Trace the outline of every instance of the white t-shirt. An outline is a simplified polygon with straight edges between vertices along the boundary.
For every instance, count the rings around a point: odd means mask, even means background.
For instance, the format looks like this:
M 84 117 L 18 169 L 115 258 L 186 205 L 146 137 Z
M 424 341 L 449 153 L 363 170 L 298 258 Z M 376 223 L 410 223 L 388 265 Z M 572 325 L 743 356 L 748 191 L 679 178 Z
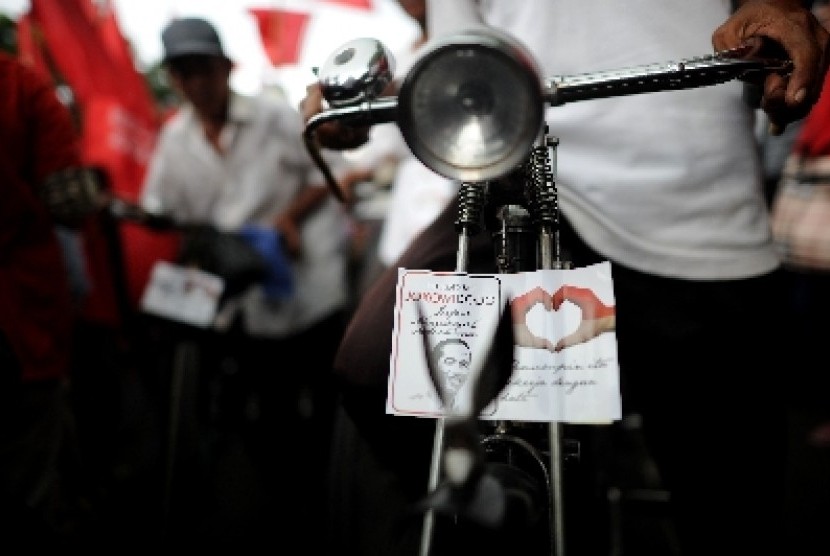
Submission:
M 150 164 L 141 195 L 141 204 L 146 210 L 171 216 L 179 223 L 209 223 L 224 231 L 235 231 L 247 224 L 272 226 L 277 216 L 285 210 L 304 187 L 326 187 L 323 176 L 310 157 L 301 139 L 304 126 L 301 115 L 289 105 L 275 99 L 232 94 L 229 121 L 224 128 L 220 139 L 227 153 L 222 157 L 209 143 L 191 107 L 186 105 L 164 126 Z M 302 226 L 302 256 L 292 263 L 294 295 L 285 299 L 269 299 L 261 287 L 250 288 L 241 300 L 244 322 L 249 333 L 260 336 L 278 337 L 301 331 L 347 303 L 347 215 L 337 200 L 331 196 L 304 220 Z M 324 153 L 336 175 L 345 168 L 341 156 Z
M 754 111 L 742 100 L 742 83 L 734 82 L 692 90 L 652 93 L 577 102 L 547 109 L 546 118 L 551 133 L 560 139 L 557 155 L 557 179 L 563 212 L 590 246 L 609 259 L 648 273 L 690 279 L 730 279 L 757 275 L 775 268 L 780 262 L 773 246 L 762 186 L 760 159 L 754 133 Z M 517 37 L 534 54 L 544 78 L 680 60 L 712 52 L 711 34 L 730 14 L 730 0 L 628 0 L 624 2 L 601 0 L 552 0 L 544 2 L 505 0 L 484 0 L 478 3 L 486 22 Z M 476 1 L 428 1 L 430 34 L 434 37 L 472 26 Z
M 387 211 L 378 242 L 377 257 L 386 266 L 392 266 L 418 234 L 431 224 L 453 198 L 458 189 L 457 183 L 438 174 L 429 169 L 414 156 L 410 156 L 399 163 L 394 181 Z

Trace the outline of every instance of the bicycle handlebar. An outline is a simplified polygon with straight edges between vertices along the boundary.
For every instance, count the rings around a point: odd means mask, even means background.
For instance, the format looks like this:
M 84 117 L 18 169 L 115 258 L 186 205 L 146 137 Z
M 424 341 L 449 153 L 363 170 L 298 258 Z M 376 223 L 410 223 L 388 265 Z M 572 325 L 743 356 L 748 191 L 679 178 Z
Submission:
M 304 133 L 306 147 L 324 174 L 331 190 L 341 202 L 345 197 L 320 153 L 314 133 L 321 125 L 332 122 L 353 126 L 367 126 L 391 122 L 398 124 L 410 149 L 427 167 L 451 179 L 476 182 L 503 176 L 520 162 L 538 136 L 544 114 L 543 105 L 558 106 L 574 102 L 662 91 L 689 89 L 715 85 L 736 79 L 750 82 L 773 72 L 785 74 L 792 70 L 792 61 L 780 58 L 746 57 L 746 47 L 675 61 L 588 73 L 555 76 L 542 80 L 531 57 L 515 39 L 497 32 L 474 30 L 437 42 L 413 65 L 403 82 L 398 96 L 368 98 L 366 91 L 380 88 L 367 86 L 367 80 L 376 79 L 386 82 L 389 77 L 378 69 L 395 65 L 377 61 L 378 53 L 387 52 L 382 46 L 355 48 L 355 44 L 375 39 L 361 39 L 345 44 L 343 50 L 372 52 L 372 58 L 366 61 L 366 70 L 356 75 L 338 73 L 343 69 L 330 64 L 320 81 L 324 93 L 335 91 L 339 96 L 332 108 L 323 111 L 308 119 Z M 464 136 L 464 150 L 473 153 L 468 159 L 450 159 L 443 156 L 462 140 L 461 130 L 471 125 L 489 126 L 487 136 L 500 136 L 503 150 L 493 154 L 489 145 L 477 145 Z M 354 104 L 346 106 L 343 100 L 348 83 L 355 87 Z M 498 95 L 505 80 L 512 80 L 510 95 Z M 499 114 L 521 114 L 523 119 L 506 122 Z M 361 66 L 351 58 L 348 69 L 351 73 Z M 471 60 L 476 62 L 474 73 L 469 69 Z M 499 110 L 492 108 L 500 103 L 506 104 Z

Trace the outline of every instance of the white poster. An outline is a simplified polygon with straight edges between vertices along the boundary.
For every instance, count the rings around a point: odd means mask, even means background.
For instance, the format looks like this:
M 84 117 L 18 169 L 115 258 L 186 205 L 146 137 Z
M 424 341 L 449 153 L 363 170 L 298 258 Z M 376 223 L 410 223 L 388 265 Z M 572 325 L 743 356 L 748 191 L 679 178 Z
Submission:
M 193 268 L 180 266 L 166 261 L 157 261 L 153 267 L 150 278 L 140 301 L 140 307 L 144 312 L 202 328 L 206 328 L 212 325 L 224 287 L 224 282 L 221 277 Z
M 400 269 L 399 273 L 386 411 L 392 414 L 435 418 L 470 411 L 471 395 L 488 354 L 502 311 L 510 311 L 515 344 L 509 382 L 479 415 L 483 419 L 525 421 L 584 423 L 605 423 L 622 418 L 615 327 L 615 303 L 609 263 L 601 263 L 587 267 L 563 270 L 544 270 L 515 274 L 480 275 Z M 445 407 L 429 374 L 425 352 L 425 339 L 447 395 Z

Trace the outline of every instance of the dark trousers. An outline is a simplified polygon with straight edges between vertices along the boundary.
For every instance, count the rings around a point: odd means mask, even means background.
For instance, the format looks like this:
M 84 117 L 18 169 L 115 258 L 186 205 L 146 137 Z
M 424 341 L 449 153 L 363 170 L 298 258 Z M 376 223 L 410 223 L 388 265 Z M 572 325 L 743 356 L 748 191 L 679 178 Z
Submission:
M 20 367 L 4 335 L 0 331 L 0 376 L 3 383 L 0 392 L 0 533 L 6 542 L 44 550 L 93 547 L 100 534 L 93 504 L 94 492 L 84 469 L 79 447 L 68 381 L 59 379 L 41 380 L 21 380 Z
M 671 498 L 667 508 L 673 526 L 664 548 L 673 552 L 675 544 L 683 556 L 699 555 L 773 553 L 781 548 L 786 454 L 786 397 L 783 389 L 788 377 L 781 331 L 785 325 L 783 303 L 787 294 L 780 270 L 758 278 L 720 281 L 688 281 L 647 275 L 611 262 L 617 308 L 617 336 L 624 415 L 637 415 L 644 446 Z M 573 235 L 562 242 L 570 246 L 577 267 L 600 259 Z M 628 538 L 630 551 L 635 554 L 642 538 Z

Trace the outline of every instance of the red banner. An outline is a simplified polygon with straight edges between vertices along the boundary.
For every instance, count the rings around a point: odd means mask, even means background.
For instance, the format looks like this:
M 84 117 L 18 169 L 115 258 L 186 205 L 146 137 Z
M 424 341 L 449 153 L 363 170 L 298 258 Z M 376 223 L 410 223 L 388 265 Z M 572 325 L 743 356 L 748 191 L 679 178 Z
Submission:
M 50 56 L 60 72 L 72 88 L 79 104 L 83 105 L 95 97 L 104 96 L 116 99 L 152 127 L 156 125 L 156 112 L 154 103 L 143 77 L 134 66 L 128 45 L 122 35 L 109 2 L 94 2 L 90 0 L 31 0 L 31 21 L 37 25 Z
M 296 63 L 299 59 L 305 33 L 309 17 L 308 13 L 290 11 L 278 9 L 253 8 L 248 11 L 255 17 L 259 31 L 264 50 L 271 64 L 275 67 L 283 65 Z
M 110 2 L 95 0 L 31 0 L 30 14 L 23 19 L 28 22 L 21 40 L 21 57 L 36 64 L 47 60 L 73 91 L 75 108 L 80 118 L 84 163 L 102 170 L 113 193 L 130 201 L 137 199 L 161 122 L 151 92 L 143 76 L 134 65 L 129 45 L 122 34 Z M 119 227 L 123 261 L 111 261 L 107 264 L 123 264 L 126 286 L 131 301 L 137 304 L 155 260 L 171 258 L 175 250 L 175 241 L 172 237 L 158 236 L 145 230 L 134 230 L 132 225 L 126 224 Z M 104 283 L 115 279 L 112 273 L 105 275 L 107 267 L 98 257 L 106 257 L 110 254 L 88 253 L 93 281 L 102 285 L 90 298 L 90 312 L 99 316 L 107 311 L 101 305 L 115 305 L 100 298 L 106 297 Z M 85 243 L 90 247 L 103 244 L 99 238 L 87 237 Z

